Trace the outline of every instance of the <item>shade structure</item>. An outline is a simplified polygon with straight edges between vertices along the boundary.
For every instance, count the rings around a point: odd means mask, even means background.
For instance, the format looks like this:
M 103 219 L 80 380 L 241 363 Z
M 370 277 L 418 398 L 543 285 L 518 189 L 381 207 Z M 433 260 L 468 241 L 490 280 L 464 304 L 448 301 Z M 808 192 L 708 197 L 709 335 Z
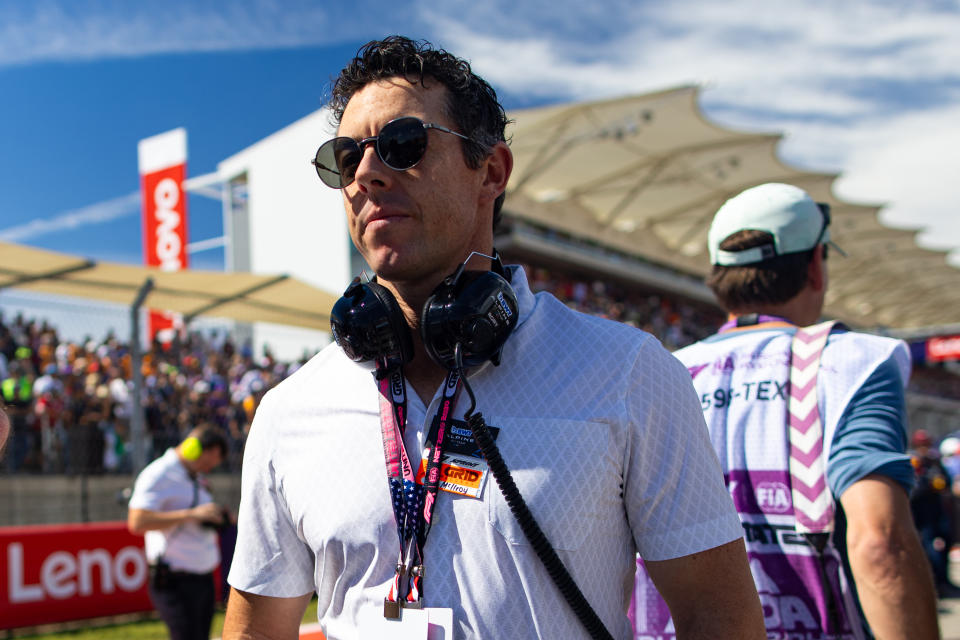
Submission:
M 780 134 L 736 132 L 708 122 L 699 109 L 697 87 L 682 87 L 661 92 L 597 101 L 572 103 L 510 112 L 514 167 L 504 208 L 517 219 L 691 275 L 704 276 L 709 269 L 706 240 L 711 217 L 726 200 L 746 188 L 767 182 L 786 182 L 807 190 L 815 200 L 831 204 L 833 240 L 849 255 L 829 260 L 830 284 L 824 314 L 863 328 L 899 329 L 956 325 L 960 320 L 960 271 L 947 263 L 945 253 L 917 247 L 914 230 L 891 229 L 878 222 L 879 204 L 856 204 L 838 199 L 831 190 L 837 174 L 812 172 L 789 166 L 777 157 Z
M 131 306 L 147 279 L 152 279 L 153 285 L 143 302 L 145 306 L 181 313 L 187 321 L 199 316 L 227 318 L 243 322 L 266 322 L 329 331 L 329 313 L 337 297 L 318 288 L 286 275 L 267 275 L 189 270 L 170 272 L 154 268 L 95 261 L 81 257 L 15 244 L 0 242 L 0 289 L 13 288 L 40 293 L 71 296 Z

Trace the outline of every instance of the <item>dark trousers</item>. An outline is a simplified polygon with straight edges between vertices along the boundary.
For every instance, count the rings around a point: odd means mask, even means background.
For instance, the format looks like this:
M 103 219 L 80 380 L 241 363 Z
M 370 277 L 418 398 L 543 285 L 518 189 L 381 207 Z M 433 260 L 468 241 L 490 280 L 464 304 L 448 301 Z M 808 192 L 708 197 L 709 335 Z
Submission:
M 172 572 L 163 585 L 155 585 L 152 579 L 149 585 L 149 595 L 157 611 L 169 630 L 171 640 L 209 640 L 211 623 L 214 611 L 214 585 L 213 574 L 195 574 Z

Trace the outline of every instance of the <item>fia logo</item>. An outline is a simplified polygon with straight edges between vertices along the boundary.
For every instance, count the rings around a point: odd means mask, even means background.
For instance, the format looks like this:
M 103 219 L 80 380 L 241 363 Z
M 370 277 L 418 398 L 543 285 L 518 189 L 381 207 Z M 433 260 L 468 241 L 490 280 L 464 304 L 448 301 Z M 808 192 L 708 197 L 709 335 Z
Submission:
M 791 493 L 789 488 L 786 484 L 779 482 L 760 482 L 756 487 L 755 492 L 758 506 L 762 512 L 782 514 L 790 512 L 792 505 Z

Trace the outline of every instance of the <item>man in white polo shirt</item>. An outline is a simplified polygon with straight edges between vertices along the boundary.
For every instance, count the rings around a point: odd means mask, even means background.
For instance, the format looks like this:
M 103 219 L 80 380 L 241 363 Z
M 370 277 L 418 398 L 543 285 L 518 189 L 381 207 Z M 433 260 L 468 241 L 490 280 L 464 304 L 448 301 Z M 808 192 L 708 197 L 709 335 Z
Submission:
M 751 188 L 729 200 L 718 210 L 707 237 L 713 270 L 706 281 L 730 316 L 717 334 L 675 353 L 691 373 L 727 483 L 743 523 L 751 567 L 763 606 L 769 638 L 931 640 L 938 637 L 934 587 L 911 521 L 908 496 L 914 478 L 906 448 L 904 387 L 911 368 L 908 350 L 902 341 L 845 330 L 841 325 L 819 324 L 827 286 L 830 211 L 796 186 L 772 183 Z M 638 628 L 656 632 L 670 621 L 654 598 L 640 597 L 650 592 L 642 572 L 638 581 Z
M 227 449 L 226 439 L 216 427 L 206 426 L 193 429 L 180 444 L 146 466 L 136 480 L 129 503 L 128 528 L 133 533 L 144 534 L 146 555 L 150 568 L 149 594 L 155 607 L 169 629 L 172 640 L 208 640 L 214 609 L 214 588 L 213 571 L 220 565 L 220 553 L 215 525 L 223 523 L 226 513 L 222 507 L 213 502 L 204 476 L 222 463 Z
M 688 640 L 759 640 L 763 635 L 760 607 L 749 573 L 739 526 L 686 371 L 652 336 L 623 324 L 577 313 L 546 293 L 533 294 L 521 267 L 504 267 L 493 248 L 493 227 L 511 171 L 513 158 L 504 136 L 506 118 L 491 86 L 471 72 L 468 63 L 430 45 L 395 36 L 365 45 L 339 76 L 332 94 L 339 136 L 322 144 L 314 161 L 323 183 L 342 190 L 352 241 L 377 275 L 376 282 L 354 282 L 332 311 L 337 340 L 264 397 L 245 447 L 238 540 L 229 578 L 232 588 L 223 638 L 294 639 L 307 602 L 317 592 L 319 619 L 329 640 L 400 637 L 426 640 L 428 625 L 442 626 L 455 640 L 629 638 L 627 610 L 637 551 L 647 559 Z M 559 589 L 537 555 L 545 546 L 531 543 L 488 470 L 496 457 L 478 454 L 472 433 L 480 409 L 521 495 L 572 579 Z M 605 627 L 610 636 L 586 631 Z

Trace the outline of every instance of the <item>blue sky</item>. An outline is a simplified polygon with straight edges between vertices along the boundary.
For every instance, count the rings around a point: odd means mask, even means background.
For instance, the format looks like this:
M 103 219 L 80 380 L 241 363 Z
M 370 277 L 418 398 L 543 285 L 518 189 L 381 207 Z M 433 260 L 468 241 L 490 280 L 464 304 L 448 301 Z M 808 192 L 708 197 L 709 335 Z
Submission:
M 0 239 L 103 259 L 141 263 L 136 143 L 140 139 L 181 125 L 188 130 L 190 176 L 211 172 L 221 160 L 321 106 L 331 78 L 364 41 L 394 32 L 430 40 L 472 61 L 474 68 L 497 88 L 507 108 L 645 92 L 691 83 L 703 86 L 702 108 L 713 121 L 742 130 L 786 133 L 779 155 L 789 164 L 814 170 L 843 172 L 835 187 L 838 196 L 859 203 L 886 203 L 880 219 L 893 226 L 923 229 L 918 241 L 931 248 L 960 248 L 960 2 L 941 2 L 712 0 L 571 2 L 567 0 L 410 2 L 364 1 L 345 3 L 267 0 L 143 3 L 85 0 L 0 0 Z M 203 197 L 190 197 L 190 240 L 197 241 L 222 234 L 219 204 Z M 222 268 L 221 250 L 193 254 L 193 267 Z

